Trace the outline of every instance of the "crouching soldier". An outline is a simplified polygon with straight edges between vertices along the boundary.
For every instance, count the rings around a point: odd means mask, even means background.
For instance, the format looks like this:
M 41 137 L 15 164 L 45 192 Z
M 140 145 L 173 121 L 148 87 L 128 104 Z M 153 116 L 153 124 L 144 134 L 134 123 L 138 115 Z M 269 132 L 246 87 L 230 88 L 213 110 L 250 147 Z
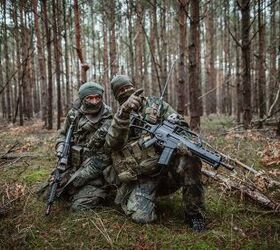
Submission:
M 103 94 L 104 90 L 102 86 L 93 82 L 87 82 L 81 86 L 78 93 L 79 98 L 68 113 L 62 129 L 60 130 L 56 146 L 56 153 L 59 158 L 62 154 L 67 133 L 71 123 L 73 124 L 73 128 L 72 137 L 70 145 L 70 160 L 64 169 L 59 169 L 61 176 L 57 192 L 57 196 L 67 198 L 71 203 L 71 208 L 76 211 L 78 210 L 91 209 L 100 204 L 104 201 L 108 194 L 108 183 L 104 180 L 103 170 L 110 165 L 111 161 L 108 153 L 105 152 L 104 145 L 106 135 L 112 119 L 111 108 L 103 102 Z M 49 185 L 45 184 L 38 193 L 43 193 L 45 198 L 49 193 Z M 53 174 L 47 183 L 52 183 L 54 176 Z
M 157 216 L 155 212 L 155 201 L 157 196 L 172 194 L 182 186 L 184 206 L 185 221 L 189 227 L 196 231 L 201 231 L 205 230 L 203 188 L 201 178 L 201 161 L 182 148 L 182 154 L 177 154 L 175 158 L 167 168 L 163 168 L 157 164 L 160 156 L 159 149 L 155 146 L 144 148 L 140 146 L 148 135 L 138 128 L 130 127 L 132 121 L 131 114 L 136 112 L 144 120 L 150 123 L 155 124 L 161 123 L 171 115 L 171 117 L 178 117 L 177 121 L 180 126 L 184 127 L 188 127 L 187 123 L 180 117 L 170 105 L 156 97 L 139 97 L 140 92 L 135 90 L 132 82 L 129 77 L 122 75 L 118 75 L 111 80 L 111 87 L 114 95 L 120 106 L 113 119 L 112 124 L 106 136 L 106 144 L 111 148 L 113 164 L 115 170 L 122 184 L 118 191 L 116 199 L 116 203 L 120 204 L 125 213 L 131 217 L 134 222 L 141 223 L 150 223 L 156 220 Z

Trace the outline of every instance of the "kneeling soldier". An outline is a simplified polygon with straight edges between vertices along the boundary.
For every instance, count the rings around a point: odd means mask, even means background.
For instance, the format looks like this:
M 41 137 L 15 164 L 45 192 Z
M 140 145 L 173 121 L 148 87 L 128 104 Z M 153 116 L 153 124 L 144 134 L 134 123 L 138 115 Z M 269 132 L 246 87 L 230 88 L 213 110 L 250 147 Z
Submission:
M 101 203 L 105 199 L 108 194 L 108 183 L 104 180 L 103 170 L 111 164 L 110 156 L 105 151 L 104 146 L 106 134 L 111 123 L 112 117 L 111 108 L 103 102 L 103 94 L 104 90 L 102 86 L 93 82 L 87 82 L 81 86 L 78 93 L 79 98 L 68 113 L 62 129 L 60 130 L 56 146 L 56 151 L 58 158 L 62 154 L 66 135 L 71 123 L 74 122 L 74 129 L 71 142 L 70 155 L 70 160 L 65 169 L 59 169 L 61 175 L 61 179 L 57 193 L 59 197 L 70 199 L 72 209 L 76 211 L 80 210 L 93 208 Z M 49 191 L 47 185 L 42 189 L 46 195 Z M 52 176 L 49 182 L 54 178 Z
M 106 142 L 112 151 L 112 158 L 114 167 L 122 184 L 118 191 L 116 202 L 121 205 L 126 214 L 131 216 L 132 220 L 138 223 L 149 223 L 155 221 L 157 217 L 155 210 L 155 200 L 157 196 L 166 195 L 173 193 L 181 187 L 183 188 L 183 195 L 185 219 L 187 224 L 195 231 L 202 231 L 206 229 L 204 218 L 204 205 L 203 188 L 201 178 L 201 169 L 202 165 L 200 159 L 187 153 L 179 154 L 168 167 L 163 168 L 157 164 L 160 155 L 158 149 L 154 146 L 146 148 L 141 147 L 147 135 L 137 128 L 130 127 L 131 123 L 131 112 L 137 112 L 140 117 L 146 121 L 153 124 L 161 123 L 171 115 L 178 117 L 177 121 L 180 126 L 184 127 L 188 127 L 187 123 L 175 111 L 170 105 L 156 97 L 139 97 L 140 92 L 135 90 L 130 78 L 124 75 L 118 75 L 111 80 L 111 87 L 114 95 L 120 105 L 118 111 L 115 115 L 106 137 Z

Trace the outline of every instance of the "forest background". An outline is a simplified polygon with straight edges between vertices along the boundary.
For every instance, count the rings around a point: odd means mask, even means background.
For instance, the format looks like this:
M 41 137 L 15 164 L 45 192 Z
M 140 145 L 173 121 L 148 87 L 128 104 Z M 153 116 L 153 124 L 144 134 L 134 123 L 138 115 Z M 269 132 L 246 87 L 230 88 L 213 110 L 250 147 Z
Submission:
M 120 0 L 33 0 L 21 1 L 0 0 L 0 219 L 0 249 L 76 248 L 87 249 L 161 249 L 277 249 L 280 243 L 280 223 L 279 214 L 280 192 L 267 179 L 279 185 L 280 173 L 280 0 L 274 0 Z M 116 110 L 117 105 L 111 93 L 109 82 L 117 74 L 129 74 L 137 88 L 144 88 L 144 94 L 160 96 L 168 79 L 167 87 L 163 98 L 188 120 L 192 129 L 199 131 L 212 146 L 249 167 L 250 171 L 245 173 L 236 169 L 239 174 L 224 173 L 219 168 L 218 173 L 227 177 L 226 182 L 205 176 L 207 222 L 209 230 L 201 234 L 194 233 L 184 225 L 180 191 L 171 197 L 158 200 L 159 221 L 155 224 L 142 226 L 132 223 L 114 205 L 78 214 L 68 211 L 65 204 L 57 202 L 50 217 L 44 217 L 45 204 L 37 200 L 34 194 L 39 184 L 47 178 L 57 163 L 53 152 L 57 132 L 72 103 L 76 98 L 79 87 L 86 81 L 96 81 L 105 87 L 105 102 Z M 266 194 L 269 200 L 263 199 L 262 206 L 252 199 L 248 199 L 244 187 L 248 187 L 249 192 Z
M 279 116 L 280 40 L 280 3 L 275 0 L 205 1 L 172 0 L 102 1 L 56 1 L 1 1 L 0 66 L 0 86 L 2 119 L 23 125 L 24 121 L 39 116 L 44 122 L 44 126 L 50 130 L 53 126 L 60 128 L 61 120 L 76 97 L 77 90 L 84 81 L 95 81 L 105 85 L 105 101 L 115 107 L 109 84 L 111 78 L 117 74 L 128 74 L 133 80 L 138 88 L 143 86 L 146 95 L 161 95 L 170 70 L 170 81 L 164 95 L 166 100 L 182 114 L 189 116 L 192 129 L 198 127 L 201 115 L 222 114 L 234 116 L 237 122 L 243 124 L 246 129 L 255 121 L 259 127 L 269 118 L 275 118 L 276 124 Z

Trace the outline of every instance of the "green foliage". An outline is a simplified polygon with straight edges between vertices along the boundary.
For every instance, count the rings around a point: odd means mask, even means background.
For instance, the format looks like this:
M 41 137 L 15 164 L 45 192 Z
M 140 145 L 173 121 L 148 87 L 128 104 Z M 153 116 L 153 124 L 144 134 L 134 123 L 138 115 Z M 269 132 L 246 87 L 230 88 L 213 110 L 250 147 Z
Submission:
M 43 181 L 46 176 L 48 176 L 49 172 L 48 170 L 42 169 L 37 169 L 39 170 L 34 170 L 24 175 L 23 179 L 29 184 L 32 184 L 37 183 Z

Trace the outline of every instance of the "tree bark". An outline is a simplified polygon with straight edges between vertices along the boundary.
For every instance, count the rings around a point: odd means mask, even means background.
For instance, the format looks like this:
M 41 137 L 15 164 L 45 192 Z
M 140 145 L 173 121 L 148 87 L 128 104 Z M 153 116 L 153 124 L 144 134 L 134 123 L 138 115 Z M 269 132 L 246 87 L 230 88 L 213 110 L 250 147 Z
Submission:
M 209 2 L 206 6 L 206 17 L 205 21 L 206 29 L 206 53 L 205 57 L 206 79 L 206 93 L 210 93 L 206 95 L 206 114 L 209 115 L 209 114 L 216 113 L 216 106 L 217 102 L 216 97 L 216 77 L 214 65 L 214 54 L 215 50 L 214 41 L 214 34 L 213 10 L 213 4 Z
M 33 0 L 33 4 L 34 22 L 34 26 L 36 37 L 36 42 L 38 53 L 39 74 L 39 78 L 41 93 L 42 113 L 42 119 L 44 122 L 44 127 L 46 127 L 47 123 L 47 96 L 46 89 L 47 91 L 46 72 L 46 68 L 45 57 L 43 47 L 39 23 L 37 7 L 38 3 L 38 0 Z
M 251 76 L 250 74 L 251 70 L 250 61 L 251 63 L 250 54 L 251 54 L 250 39 L 249 34 L 250 36 L 250 0 L 240 0 L 241 4 L 240 5 L 242 18 L 241 23 L 242 27 L 241 28 L 241 34 L 242 45 L 241 49 L 242 53 L 242 76 L 243 98 L 243 120 L 244 128 L 247 129 L 249 128 L 252 118 L 251 95 Z
M 168 46 L 167 34 L 166 29 L 167 31 L 167 21 L 166 23 L 168 5 L 166 0 L 163 0 L 162 3 L 161 12 L 161 16 L 160 35 L 161 46 L 158 48 L 158 53 L 160 58 L 161 66 L 161 89 L 163 90 L 165 83 L 166 85 L 167 77 L 167 51 L 167 44 Z M 169 90 L 170 86 L 167 86 L 167 87 L 164 94 L 164 100 L 166 100 L 169 104 L 170 100 L 170 92 Z M 170 83 L 167 84 L 170 85 Z
M 109 84 L 109 66 L 108 49 L 108 39 L 107 24 L 107 20 L 106 16 L 104 16 L 103 21 L 103 47 L 104 45 L 103 54 L 103 81 L 105 85 L 105 99 L 106 103 L 108 103 L 110 102 L 109 95 L 110 92 L 108 82 Z
M 153 87 L 151 91 L 148 90 L 148 92 L 152 92 L 155 96 L 155 94 L 157 91 L 158 81 L 156 71 L 157 70 L 156 67 L 157 67 L 156 62 L 156 45 L 157 25 L 157 0 L 153 0 L 151 5 L 150 8 L 150 50 L 151 57 L 150 55 L 151 63 L 151 82 L 150 86 L 152 86 Z M 145 89 L 147 89 L 146 86 Z
M 45 28 L 46 37 L 47 41 L 47 55 L 48 75 L 48 99 L 47 97 L 48 103 L 48 108 L 47 119 L 48 123 L 47 125 L 47 129 L 51 130 L 53 127 L 53 102 L 52 104 L 53 99 L 53 95 L 52 76 L 52 60 L 51 43 L 52 39 L 51 38 L 51 32 L 49 27 L 48 12 L 47 4 L 47 0 L 42 0 L 43 8 L 43 16 Z
M 262 6 L 263 7 L 260 0 L 258 0 L 258 18 L 259 38 L 259 48 L 258 69 L 258 82 L 259 106 L 259 119 L 263 119 L 266 112 L 265 91 L 265 86 L 266 82 L 265 75 L 265 66 L 264 68 L 265 60 L 264 52 L 265 50 L 265 40 L 264 36 L 265 34 L 265 30 L 263 14 L 261 10 Z
M 236 42 L 235 44 L 235 48 L 236 60 L 235 64 L 236 72 L 236 96 L 236 119 L 237 123 L 240 123 L 241 121 L 241 115 L 243 111 L 243 102 L 242 89 L 240 73 L 240 49 L 238 44 Z M 240 30 L 240 26 L 238 21 L 234 22 L 234 29 L 236 36 L 236 38 L 239 42 L 240 38 L 240 34 L 239 36 Z M 237 11 L 237 7 L 235 4 L 234 12 L 234 16 L 236 20 L 238 20 Z
M 269 100 L 268 104 L 269 108 L 273 103 L 277 86 L 277 78 L 276 57 L 277 53 L 276 49 L 277 45 L 276 31 L 275 8 L 275 3 L 272 3 L 270 12 L 271 18 L 270 37 L 269 56 L 270 54 L 270 65 L 269 84 L 269 91 L 268 96 Z
M 199 11 L 199 1 L 191 0 L 190 3 L 190 7 L 191 12 L 190 19 L 190 32 L 189 55 L 189 85 L 190 93 L 189 91 L 190 97 L 190 126 L 192 130 L 199 131 L 200 129 L 200 117 L 202 114 L 202 106 L 201 99 L 197 99 L 201 95 L 200 70 L 200 52 L 199 54 L 200 46 L 200 41 L 199 36 L 200 38 L 199 23 L 200 18 Z
M 60 9 L 59 7 L 60 5 L 54 0 L 52 0 L 53 18 L 53 41 L 54 49 L 55 69 L 56 80 L 57 94 L 57 129 L 60 129 L 61 125 L 61 121 L 60 120 L 62 115 L 61 94 L 61 73 L 60 75 L 61 67 L 60 63 L 61 61 L 61 57 L 60 44 L 59 46 L 60 40 L 60 36 L 59 17 L 60 13 L 58 13 Z
M 179 78 L 177 88 L 177 93 L 178 99 L 177 110 L 179 114 L 184 115 L 185 113 L 186 96 L 187 96 L 186 90 L 187 88 L 186 84 L 185 59 L 185 55 L 187 40 L 187 31 L 186 20 L 188 4 L 188 0 L 179 0 L 178 3 L 178 15 L 179 33 L 178 31 L 179 37 L 179 57 L 180 55 L 179 62 Z
M 63 30 L 64 46 L 64 52 L 65 70 L 65 84 L 66 92 L 65 105 L 64 109 L 67 113 L 70 108 L 71 104 L 70 91 L 69 72 L 69 52 L 68 45 L 69 47 L 68 40 L 68 26 L 66 12 L 66 0 L 63 0 L 62 6 L 63 10 L 63 24 L 64 32 Z
M 84 56 L 81 43 L 81 33 L 80 20 L 79 9 L 78 0 L 74 0 L 74 23 L 75 31 L 76 45 L 76 49 L 79 60 L 81 64 L 81 80 L 79 81 L 79 85 L 81 85 L 87 81 L 87 71 L 89 68 L 87 64 L 86 64 L 84 60 Z
M 136 16 L 137 14 L 136 23 L 136 29 L 135 48 L 135 79 L 133 79 L 135 84 L 135 87 L 138 88 L 142 87 L 143 81 L 142 83 L 143 77 L 143 41 L 144 43 L 143 34 L 143 26 L 142 28 L 143 22 L 143 17 L 144 13 L 142 4 L 141 0 L 137 0 L 136 7 Z
M 111 1 L 110 2 L 110 19 L 109 17 L 110 23 L 110 30 L 109 28 L 110 34 L 110 74 L 111 72 L 110 77 L 111 79 L 117 74 L 118 70 L 117 52 L 116 33 L 115 35 L 116 23 L 116 11 L 115 0 Z
M 3 41 L 4 45 L 4 49 L 5 67 L 5 77 L 6 83 L 8 83 L 6 87 L 6 92 L 5 90 L 6 95 L 7 119 L 10 123 L 12 119 L 12 111 L 11 92 L 11 85 L 10 83 L 12 79 L 10 79 L 10 68 L 9 51 L 8 44 L 9 38 L 8 40 L 7 17 L 8 17 L 7 12 L 7 8 L 6 10 L 7 5 L 5 1 L 4 2 L 4 37 Z

